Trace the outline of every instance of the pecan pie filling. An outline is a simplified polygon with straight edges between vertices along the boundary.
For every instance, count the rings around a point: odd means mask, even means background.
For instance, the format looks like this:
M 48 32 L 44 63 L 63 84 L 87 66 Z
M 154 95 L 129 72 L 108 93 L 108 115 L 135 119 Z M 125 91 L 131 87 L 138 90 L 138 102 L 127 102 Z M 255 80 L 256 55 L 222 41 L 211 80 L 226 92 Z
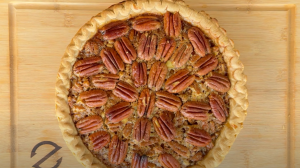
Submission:
M 183 20 L 178 12 L 174 13 L 167 12 L 163 15 L 145 14 L 126 20 L 112 22 L 100 28 L 97 34 L 87 42 L 79 54 L 73 68 L 71 79 L 71 86 L 68 99 L 73 121 L 84 143 L 94 156 L 109 167 L 129 167 L 138 168 L 157 167 L 174 168 L 187 167 L 201 161 L 214 146 L 215 142 L 219 135 L 229 114 L 229 98 L 227 93 L 231 85 L 228 77 L 226 64 L 217 46 L 198 28 Z

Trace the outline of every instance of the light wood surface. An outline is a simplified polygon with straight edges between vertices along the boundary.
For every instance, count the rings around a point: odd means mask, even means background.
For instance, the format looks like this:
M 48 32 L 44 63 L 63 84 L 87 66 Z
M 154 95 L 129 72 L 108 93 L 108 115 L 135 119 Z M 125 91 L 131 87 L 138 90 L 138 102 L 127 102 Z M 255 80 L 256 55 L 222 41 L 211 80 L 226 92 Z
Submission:
M 221 26 L 226 29 L 229 37 L 234 40 L 236 48 L 240 51 L 241 59 L 245 66 L 245 73 L 248 77 L 249 105 L 248 113 L 242 130 L 228 155 L 219 167 L 226 168 L 250 168 L 254 167 L 275 168 L 300 168 L 300 138 L 300 98 L 299 90 L 300 82 L 300 56 L 299 52 L 300 40 L 300 25 L 299 1 L 295 0 L 225 0 L 221 1 L 215 0 L 185 0 L 191 7 L 198 10 L 204 10 L 212 16 L 217 18 Z M 107 0 L 103 1 L 95 0 L 77 0 L 76 3 L 65 1 L 54 2 L 50 1 L 25 3 L 25 1 L 11 3 L 7 0 L 0 2 L 0 108 L 1 115 L 0 120 L 0 167 L 27 168 L 31 167 L 54 148 L 48 144 L 38 148 L 34 157 L 30 157 L 31 151 L 36 144 L 43 141 L 52 141 L 62 148 L 39 166 L 44 168 L 53 167 L 58 159 L 62 157 L 62 161 L 59 167 L 66 167 L 78 168 L 82 167 L 76 160 L 66 146 L 62 138 L 55 115 L 54 92 L 56 77 L 61 57 L 70 40 L 82 25 L 99 12 L 118 0 Z

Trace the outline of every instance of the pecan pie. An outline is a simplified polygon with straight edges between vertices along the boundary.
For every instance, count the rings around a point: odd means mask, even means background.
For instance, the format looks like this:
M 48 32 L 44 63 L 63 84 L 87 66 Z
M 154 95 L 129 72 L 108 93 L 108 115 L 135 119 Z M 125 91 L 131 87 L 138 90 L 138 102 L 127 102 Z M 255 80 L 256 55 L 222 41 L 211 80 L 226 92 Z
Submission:
M 239 60 L 239 52 L 235 50 L 233 41 L 227 38 L 226 31 L 219 26 L 217 20 L 210 17 L 204 12 L 198 12 L 191 9 L 182 1 L 160 0 L 128 0 L 112 6 L 95 16 L 77 33 L 68 47 L 62 61 L 56 86 L 56 106 L 58 120 L 66 143 L 77 159 L 86 167 L 150 168 L 159 167 L 169 168 L 202 167 L 216 167 L 224 158 L 242 127 L 248 105 L 246 84 L 246 77 L 243 73 L 243 65 Z

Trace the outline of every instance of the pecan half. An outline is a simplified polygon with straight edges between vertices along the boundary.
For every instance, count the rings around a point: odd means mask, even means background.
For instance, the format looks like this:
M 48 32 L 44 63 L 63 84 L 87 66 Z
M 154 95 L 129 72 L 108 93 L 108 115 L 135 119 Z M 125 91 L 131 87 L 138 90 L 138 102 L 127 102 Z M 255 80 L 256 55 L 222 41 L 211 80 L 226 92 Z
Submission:
M 122 81 L 119 81 L 115 89 L 113 90 L 113 94 L 118 97 L 125 101 L 130 102 L 134 102 L 138 97 L 138 92 L 135 87 L 134 87 L 127 83 Z
M 115 88 L 117 81 L 118 83 L 119 75 L 113 74 L 99 74 L 97 75 L 92 77 L 92 79 L 91 79 L 94 86 L 101 89 L 108 90 L 113 90 Z
M 137 53 L 138 51 L 138 57 L 144 60 L 149 60 L 155 55 L 157 42 L 157 37 L 156 35 L 142 34 L 140 38 Z
M 211 137 L 206 131 L 196 128 L 190 128 L 189 132 L 187 134 L 186 142 L 191 144 L 195 146 L 202 147 L 206 146 L 207 145 L 212 141 Z
M 211 95 L 210 93 L 209 99 L 211 107 L 212 107 L 212 111 L 214 115 L 219 121 L 224 122 L 228 116 L 228 111 L 222 98 L 218 95 L 214 93 L 212 93 Z
M 110 142 L 110 134 L 108 132 L 104 131 L 100 131 L 96 132 L 90 135 L 89 136 L 90 141 L 93 147 L 94 152 L 95 151 L 99 151 L 100 150 Z
M 169 38 L 165 37 L 161 39 L 158 46 L 156 54 L 156 60 L 163 59 L 161 60 L 165 62 L 168 61 L 169 59 L 172 55 L 176 47 L 176 43 L 174 39 L 173 38 Z
M 188 30 L 188 37 L 192 44 L 196 53 L 201 56 L 205 56 L 208 52 L 208 54 L 212 52 L 211 51 L 210 45 L 208 41 L 201 30 L 197 27 L 193 27 Z
M 156 104 L 156 106 L 162 109 L 173 112 L 179 111 L 178 110 L 182 103 L 181 104 L 181 99 L 175 95 L 172 94 L 164 91 L 158 91 L 160 92 L 156 92 L 157 100 L 155 104 Z
M 178 68 L 183 66 L 189 59 L 193 51 L 193 49 L 190 43 L 182 43 L 176 50 L 170 59 L 169 62 L 172 67 L 174 67 Z
M 106 92 L 102 90 L 89 90 L 91 91 L 87 91 L 80 93 L 79 98 L 83 100 L 84 100 L 85 104 L 90 107 L 100 107 L 106 103 L 108 99 Z
M 138 105 L 137 112 L 140 117 L 141 117 L 145 114 L 149 119 L 153 111 L 155 103 L 155 95 L 153 91 L 150 95 L 150 93 L 149 89 L 145 88 L 146 89 L 143 89 L 138 100 Z
M 114 105 L 108 109 L 107 110 L 105 113 L 106 115 L 106 119 L 107 117 L 109 121 L 115 123 L 120 121 L 124 119 L 129 117 L 134 111 L 130 104 L 131 103 L 125 102 L 121 102 Z
M 228 78 L 228 77 L 225 76 L 214 72 L 213 71 L 212 76 L 205 80 L 206 85 L 211 88 L 219 92 L 225 93 L 225 92 L 229 91 L 229 90 L 231 86 L 231 84 Z
M 190 152 L 188 148 L 174 141 L 170 141 L 169 143 L 168 141 L 168 145 L 178 154 L 184 157 L 188 158 L 190 156 Z
M 146 63 L 142 62 L 138 63 L 139 62 L 134 62 L 132 65 L 132 74 L 134 81 L 134 85 L 137 87 L 139 87 L 147 84 L 147 67 Z
M 148 83 L 148 87 L 151 88 L 155 88 L 156 91 L 160 90 L 163 84 L 167 74 L 168 70 L 168 69 L 165 63 L 159 62 L 155 62 L 152 66 L 149 73 Z
M 178 93 L 184 90 L 188 87 L 194 82 L 195 78 L 195 76 L 193 75 L 189 75 L 189 70 L 185 69 L 183 69 L 178 71 L 170 77 L 168 78 L 165 84 L 165 88 L 168 92 L 173 93 Z
M 193 101 L 189 101 L 184 104 L 181 109 L 181 113 L 184 114 L 182 115 L 190 119 L 201 120 L 203 121 L 208 119 L 208 111 L 212 109 L 211 108 L 208 104 L 200 102 Z
M 126 21 L 114 21 L 116 22 L 112 22 L 108 24 L 107 24 L 100 29 L 103 35 L 103 39 L 106 40 L 112 40 L 120 37 L 123 36 L 128 33 L 129 29 L 130 29 Z
M 150 137 L 151 122 L 146 118 L 142 118 L 144 117 L 140 118 L 136 121 L 136 122 L 134 126 L 134 130 L 133 135 L 134 139 L 139 142 L 142 141 L 147 141 L 145 142 L 149 141 Z
M 195 68 L 199 68 L 198 72 L 195 74 L 200 75 L 205 75 L 217 67 L 218 63 L 218 61 L 216 57 L 212 54 L 209 54 L 201 58 L 194 64 Z
M 180 168 L 181 166 L 179 162 L 171 155 L 166 153 L 162 154 L 158 157 L 158 160 L 163 167 L 166 168 Z
M 116 50 L 122 59 L 125 63 L 131 64 L 133 60 L 135 60 L 137 56 L 137 54 L 133 46 L 129 40 L 129 39 L 125 37 L 121 37 L 120 40 L 116 41 L 114 44 L 114 46 Z
M 133 18 L 132 24 L 132 28 L 138 31 L 149 31 L 159 29 L 161 26 L 161 24 L 158 17 L 153 15 L 149 15 L 147 16 L 139 16 L 134 19 Z
M 103 66 L 104 65 L 100 64 L 101 58 L 97 56 L 93 56 L 95 57 L 90 57 L 80 60 L 78 60 L 74 65 L 74 69 L 73 67 L 74 73 L 74 74 L 80 77 L 86 77 L 91 76 L 97 74 L 101 72 L 103 68 Z
M 121 164 L 124 160 L 126 156 L 128 147 L 128 143 L 127 141 L 123 141 L 120 139 L 119 139 L 117 135 L 114 135 L 109 146 L 108 159 L 110 163 L 117 165 Z
M 101 50 L 100 55 L 103 61 L 103 62 L 108 70 L 109 71 L 114 74 L 117 74 L 119 70 L 123 71 L 124 69 L 124 64 L 122 60 L 115 50 L 112 48 L 105 48 Z
M 80 129 L 79 133 L 82 134 L 87 134 L 92 132 L 102 127 L 103 123 L 103 121 L 101 117 L 97 115 L 92 115 L 94 116 L 89 116 L 82 119 L 77 122 L 76 125 L 77 128 Z
M 179 36 L 182 28 L 181 20 L 180 16 L 178 12 L 174 13 L 174 14 L 167 11 L 164 16 L 164 28 L 165 32 L 168 36 L 175 37 L 173 36 L 177 37 Z
M 134 153 L 132 157 L 132 163 L 131 168 L 147 168 L 148 166 L 148 157 L 144 155 L 142 156 L 141 157 L 138 153 Z
M 159 118 L 153 117 L 152 120 L 154 127 L 154 128 L 156 132 L 160 137 L 162 139 L 167 142 L 168 142 L 174 139 L 176 135 L 176 130 L 172 121 L 171 114 L 168 112 L 162 112 Z

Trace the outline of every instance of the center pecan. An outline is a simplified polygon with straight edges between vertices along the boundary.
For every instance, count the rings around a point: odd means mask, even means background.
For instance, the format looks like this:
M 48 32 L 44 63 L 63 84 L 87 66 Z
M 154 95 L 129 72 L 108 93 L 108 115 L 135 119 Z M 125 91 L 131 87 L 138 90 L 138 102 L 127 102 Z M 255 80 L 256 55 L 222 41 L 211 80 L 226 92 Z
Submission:
M 184 104 L 181 109 L 181 113 L 184 114 L 182 115 L 190 119 L 201 120 L 207 120 L 208 118 L 208 111 L 212 109 L 211 108 L 208 104 L 200 102 L 193 101 L 189 101 Z
M 126 21 L 114 21 L 116 22 L 112 22 L 102 27 L 100 30 L 101 31 L 103 35 L 103 39 L 106 40 L 112 40 L 120 37 L 128 33 L 129 29 L 130 29 Z
M 98 75 L 93 76 L 91 80 L 92 80 L 93 85 L 98 88 L 106 90 L 113 90 L 115 88 L 117 81 L 118 83 L 119 75 L 113 74 L 100 74 Z
M 194 82 L 195 78 L 195 76 L 193 75 L 189 75 L 189 70 L 185 69 L 183 69 L 178 71 L 173 75 L 166 81 L 165 86 L 166 90 L 171 93 L 178 93 L 184 90 L 188 87 Z
M 140 62 L 134 62 L 132 65 L 132 74 L 134 81 L 135 86 L 138 87 L 142 86 L 147 84 L 147 68 L 146 63 L 142 62 L 138 63 Z
M 103 68 L 103 66 L 104 65 L 100 64 L 101 58 L 97 56 L 93 56 L 95 57 L 90 57 L 77 61 L 74 65 L 74 74 L 80 77 L 86 77 L 91 76 L 97 74 L 101 72 Z
M 109 146 L 108 159 L 111 163 L 117 165 L 121 164 L 124 160 L 126 156 L 128 147 L 128 141 L 123 141 L 120 139 L 119 139 L 117 135 L 114 135 Z
M 161 24 L 158 17 L 153 15 L 146 15 L 148 16 L 144 15 L 146 16 L 139 16 L 134 19 L 133 18 L 132 24 L 132 28 L 136 30 L 137 31 L 149 31 L 159 29 L 161 26 Z
M 155 88 L 156 91 L 160 90 L 166 77 L 168 70 L 168 69 L 165 63 L 159 62 L 155 62 L 152 66 L 149 73 L 148 86 L 150 88 Z
M 125 63 L 131 64 L 133 60 L 135 60 L 137 56 L 136 52 L 134 48 L 128 38 L 124 37 L 121 37 L 121 39 L 115 42 L 114 45 L 115 48 L 118 53 L 124 62 Z
M 155 96 L 154 92 L 151 92 L 151 95 L 149 89 L 145 88 L 146 89 L 143 89 L 138 100 L 138 105 L 137 112 L 140 117 L 143 117 L 141 116 L 146 115 L 149 119 L 151 115 L 154 108 L 155 100 Z
M 179 36 L 182 28 L 181 20 L 180 16 L 178 12 L 175 12 L 174 14 L 167 11 L 164 16 L 164 28 L 165 32 L 168 36 L 175 37 L 173 36 L 177 37 Z
M 157 100 L 155 104 L 156 104 L 156 106 L 162 109 L 173 112 L 179 111 L 178 110 L 181 105 L 181 99 L 175 95 L 172 94 L 164 91 L 158 91 L 160 92 L 156 92 Z
M 162 112 L 159 118 L 153 117 L 152 120 L 154 127 L 154 128 L 156 132 L 160 137 L 162 139 L 167 142 L 171 141 L 172 140 L 176 137 L 176 130 L 173 122 L 172 121 L 171 114 L 168 112 Z
M 103 50 L 102 48 L 100 55 L 103 61 L 103 62 L 108 70 L 109 71 L 114 74 L 117 74 L 119 70 L 123 71 L 124 69 L 124 64 L 122 60 L 115 50 L 112 48 L 104 48 Z
M 174 39 L 173 38 L 169 38 L 165 37 L 161 39 L 158 46 L 156 56 L 156 60 L 162 59 L 163 62 L 165 62 L 169 60 L 169 59 L 172 55 L 176 47 L 176 43 Z
M 134 111 L 130 104 L 131 103 L 125 102 L 121 102 L 119 103 L 114 105 L 108 109 L 107 110 L 105 113 L 106 115 L 106 117 L 110 122 L 115 123 L 120 121 L 124 119 L 129 117 Z
M 79 133 L 82 134 L 87 134 L 97 130 L 102 127 L 103 123 L 103 119 L 100 116 L 96 115 L 92 115 L 94 116 L 89 116 L 82 119 L 77 122 L 76 125 L 77 128 L 80 129 Z
M 136 88 L 127 83 L 123 81 L 119 81 L 116 87 L 113 91 L 113 94 L 118 97 L 124 100 L 124 101 L 131 102 L 135 102 L 138 97 L 138 92 Z
M 85 104 L 90 107 L 100 107 L 106 103 L 108 99 L 107 94 L 105 91 L 101 90 L 89 90 L 91 91 L 87 91 L 80 93 L 79 98 L 83 100 L 84 100 Z
M 140 142 L 140 141 L 144 141 L 148 142 L 150 138 L 150 135 L 151 123 L 147 118 L 141 117 L 143 118 L 139 118 L 136 122 L 134 126 L 133 138 L 137 141 Z
M 147 34 L 143 33 L 140 38 L 137 53 L 138 51 L 138 57 L 142 59 L 147 61 L 149 60 L 155 55 L 157 42 L 157 36 L 153 34 L 151 35 Z
M 188 37 L 192 44 L 196 53 L 201 56 L 203 57 L 204 56 L 208 53 L 208 54 L 212 52 L 211 51 L 210 45 L 208 41 L 201 30 L 197 27 L 193 27 L 188 30 Z

